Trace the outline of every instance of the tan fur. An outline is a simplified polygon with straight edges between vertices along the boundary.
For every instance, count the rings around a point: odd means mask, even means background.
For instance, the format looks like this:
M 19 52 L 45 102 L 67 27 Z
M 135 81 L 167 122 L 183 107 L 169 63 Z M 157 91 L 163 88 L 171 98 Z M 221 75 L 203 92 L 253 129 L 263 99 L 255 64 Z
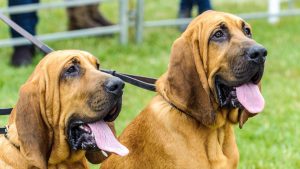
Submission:
M 173 43 L 168 70 L 164 75 L 160 77 L 156 84 L 158 95 L 154 97 L 150 103 L 129 125 L 124 131 L 119 138 L 121 143 L 128 147 L 130 154 L 124 157 L 112 155 L 101 165 L 102 169 L 218 169 L 234 169 L 238 167 L 239 155 L 232 125 L 238 122 L 239 118 L 239 114 L 238 109 L 221 108 L 218 103 L 214 83 L 214 78 L 217 73 L 229 80 L 235 80 L 229 68 L 231 61 L 239 57 L 239 53 L 242 48 L 241 44 L 251 44 L 257 42 L 245 36 L 241 30 L 243 21 L 238 17 L 225 13 L 212 11 L 208 11 L 194 19 L 183 34 Z M 231 37 L 229 42 L 219 43 L 209 43 L 209 39 L 211 35 L 221 23 L 225 23 L 230 32 Z
M 113 168 L 124 169 L 129 168 L 127 169 L 141 168 L 146 169 L 150 168 L 161 169 L 176 169 L 221 168 L 236 168 L 239 157 L 232 128 L 230 123 L 226 123 L 221 127 L 217 129 L 209 129 L 200 124 L 195 120 L 173 108 L 160 96 L 156 96 L 134 121 L 126 128 L 120 138 L 120 141 L 129 148 L 130 154 L 125 157 L 121 157 L 114 155 L 110 156 L 102 165 L 102 168 L 107 169 Z
M 53 52 L 48 55 L 41 61 L 25 84 L 21 87 L 19 100 L 13 110 L 8 123 L 9 127 L 7 138 L 0 136 L 0 168 L 25 169 L 37 168 L 42 169 L 81 169 L 88 168 L 87 162 L 85 156 L 86 151 L 80 150 L 75 151 L 70 149 L 67 141 L 66 130 L 67 125 L 71 116 L 88 117 L 96 117 L 99 115 L 90 109 L 87 103 L 90 94 L 94 94 L 102 100 L 108 100 L 102 90 L 102 85 L 105 80 L 111 76 L 97 70 L 97 66 L 98 62 L 96 58 L 87 52 L 74 50 L 67 50 Z M 82 72 L 80 77 L 65 79 L 62 78 L 63 70 L 70 66 L 75 60 L 79 62 Z M 102 157 L 97 155 L 97 157 L 92 157 L 96 162 L 100 162 Z

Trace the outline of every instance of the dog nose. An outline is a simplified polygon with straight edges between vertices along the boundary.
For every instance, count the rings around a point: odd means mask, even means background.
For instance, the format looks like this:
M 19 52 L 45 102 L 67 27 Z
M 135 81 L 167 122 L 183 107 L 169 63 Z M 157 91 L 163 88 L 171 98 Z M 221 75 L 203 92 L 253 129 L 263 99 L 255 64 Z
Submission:
M 267 54 L 267 50 L 262 46 L 258 45 L 255 45 L 251 46 L 248 50 L 247 55 L 248 53 L 248 57 L 247 59 L 252 62 L 259 64 L 263 64 L 265 62 Z
M 119 95 L 122 94 L 122 89 L 123 89 L 125 85 L 123 81 L 120 79 L 116 77 L 112 77 L 107 80 L 106 81 L 104 85 L 105 89 L 108 93 L 111 93 L 115 95 Z

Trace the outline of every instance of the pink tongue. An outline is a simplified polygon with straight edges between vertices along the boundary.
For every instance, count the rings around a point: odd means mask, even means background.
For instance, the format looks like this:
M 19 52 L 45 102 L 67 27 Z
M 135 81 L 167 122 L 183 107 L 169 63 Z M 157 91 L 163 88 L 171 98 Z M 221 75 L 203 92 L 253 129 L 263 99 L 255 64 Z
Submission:
M 237 97 L 240 103 L 251 113 L 257 113 L 261 112 L 264 108 L 264 106 L 265 102 L 263 96 L 262 96 L 258 87 L 258 86 L 252 83 L 248 83 L 241 86 L 237 87 L 236 88 Z
M 103 120 L 92 123 L 89 123 L 88 125 L 91 129 L 95 137 L 96 143 L 99 149 L 109 152 L 112 152 L 117 154 L 121 156 L 124 156 L 128 154 L 129 152 L 129 150 L 118 141 L 115 137 L 108 125 L 103 121 Z

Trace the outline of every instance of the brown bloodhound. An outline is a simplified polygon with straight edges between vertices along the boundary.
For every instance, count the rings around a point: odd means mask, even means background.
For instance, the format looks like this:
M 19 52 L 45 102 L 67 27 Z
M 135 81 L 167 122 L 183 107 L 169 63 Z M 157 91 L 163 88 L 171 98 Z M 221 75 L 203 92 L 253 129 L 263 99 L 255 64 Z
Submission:
M 225 13 L 213 11 L 207 11 L 193 20 L 184 33 L 174 43 L 172 47 L 169 66 L 167 72 L 159 78 L 156 84 L 157 94 L 143 111 L 129 125 L 120 136 L 120 142 L 128 148 L 130 153 L 125 157 L 113 155 L 106 159 L 102 165 L 102 169 L 230 169 L 237 168 L 239 156 L 234 134 L 233 125 L 240 122 L 241 127 L 250 115 L 252 116 L 263 110 L 264 101 L 258 86 L 263 75 L 264 63 L 267 53 L 265 48 L 253 40 L 250 25 L 237 16 Z
M 43 169 L 83 169 L 88 168 L 86 158 L 93 163 L 100 163 L 103 158 L 101 151 L 112 152 L 122 155 L 128 154 L 128 150 L 116 140 L 112 131 L 107 124 L 115 119 L 118 115 L 121 108 L 122 96 L 124 84 L 120 79 L 99 71 L 99 64 L 96 58 L 87 52 L 74 50 L 65 50 L 53 52 L 46 56 L 37 66 L 33 73 L 20 90 L 19 99 L 10 116 L 8 126 L 8 133 L 4 136 L 0 136 L 0 168 L 13 169 L 30 169 L 34 168 Z

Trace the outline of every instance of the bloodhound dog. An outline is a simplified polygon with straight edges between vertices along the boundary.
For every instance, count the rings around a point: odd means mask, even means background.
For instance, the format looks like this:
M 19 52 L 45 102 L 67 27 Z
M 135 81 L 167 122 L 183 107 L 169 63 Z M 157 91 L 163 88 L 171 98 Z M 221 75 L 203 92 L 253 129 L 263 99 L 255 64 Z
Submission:
M 252 39 L 252 35 L 250 25 L 237 16 L 221 12 L 207 11 L 193 20 L 185 31 L 174 43 L 172 47 L 169 66 L 167 72 L 160 77 L 156 84 L 157 94 L 148 105 L 129 125 L 120 136 L 119 141 L 128 148 L 130 153 L 125 157 L 111 156 L 102 163 L 102 169 L 230 169 L 237 168 L 239 156 L 232 124 L 238 123 L 242 126 L 249 116 L 253 116 L 264 109 L 264 100 L 258 87 L 262 78 L 267 52 L 265 48 Z
M 101 152 L 112 152 L 121 155 L 127 154 L 128 150 L 116 140 L 113 133 L 108 124 L 116 118 L 120 112 L 121 106 L 124 83 L 120 79 L 99 71 L 99 64 L 96 58 L 87 52 L 74 50 L 65 50 L 50 53 L 37 65 L 34 71 L 24 85 L 21 87 L 18 101 L 11 114 L 9 119 L 7 135 L 0 137 L 0 168 L 13 169 L 30 169 L 34 168 L 43 169 L 83 169 L 88 168 L 86 157 L 91 163 L 99 163 L 104 157 Z

